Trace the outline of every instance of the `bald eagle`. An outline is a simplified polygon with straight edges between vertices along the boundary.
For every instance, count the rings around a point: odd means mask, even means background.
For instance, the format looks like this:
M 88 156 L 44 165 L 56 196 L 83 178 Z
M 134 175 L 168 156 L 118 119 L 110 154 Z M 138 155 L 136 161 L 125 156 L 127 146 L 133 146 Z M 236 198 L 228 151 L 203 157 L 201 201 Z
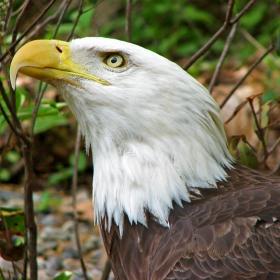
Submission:
M 106 38 L 84 38 L 74 40 L 69 43 L 55 40 L 37 40 L 26 44 L 14 56 L 11 66 L 11 82 L 15 88 L 16 74 L 20 72 L 53 85 L 63 96 L 79 123 L 85 138 L 87 149 L 91 146 L 94 165 L 93 194 L 94 213 L 116 278 L 122 280 L 203 279 L 280 279 L 280 178 L 267 175 L 250 169 L 235 162 L 228 151 L 226 136 L 219 113 L 219 108 L 206 89 L 177 65 L 155 53 L 133 44 Z

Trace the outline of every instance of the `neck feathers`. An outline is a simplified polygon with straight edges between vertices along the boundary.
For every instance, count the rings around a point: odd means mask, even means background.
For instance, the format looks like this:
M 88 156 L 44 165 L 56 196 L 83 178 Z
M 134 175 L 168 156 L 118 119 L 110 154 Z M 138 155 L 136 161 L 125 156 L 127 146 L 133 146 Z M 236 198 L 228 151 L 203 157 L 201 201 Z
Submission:
M 186 73 L 182 70 L 182 76 L 176 67 L 178 74 L 175 91 L 170 94 L 171 86 L 166 85 L 163 90 L 150 89 L 149 99 L 155 102 L 144 102 L 142 88 L 136 87 L 132 96 L 127 96 L 126 102 L 118 106 L 110 107 L 113 101 L 108 102 L 103 106 L 99 106 L 98 98 L 113 98 L 110 94 L 104 95 L 102 91 L 89 94 L 82 89 L 77 89 L 75 94 L 68 94 L 66 87 L 64 97 L 80 124 L 88 147 L 92 146 L 94 166 L 93 195 L 96 222 L 99 223 L 106 213 L 108 220 L 107 228 L 113 219 L 122 233 L 123 213 L 127 215 L 130 222 L 146 224 L 146 216 L 144 212 L 148 211 L 164 226 L 169 226 L 168 221 L 169 214 L 173 201 L 180 205 L 182 201 L 190 202 L 189 190 L 196 188 L 215 188 L 217 181 L 226 180 L 226 173 L 224 167 L 231 168 L 232 158 L 227 147 L 227 143 L 222 121 L 219 115 L 219 108 L 207 91 L 190 76 L 186 79 Z

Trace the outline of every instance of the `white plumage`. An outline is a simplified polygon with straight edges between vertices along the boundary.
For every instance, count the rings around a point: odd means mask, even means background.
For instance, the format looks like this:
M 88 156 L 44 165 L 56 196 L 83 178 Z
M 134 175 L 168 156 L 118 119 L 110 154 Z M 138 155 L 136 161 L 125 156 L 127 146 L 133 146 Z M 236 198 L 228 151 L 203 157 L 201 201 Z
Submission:
M 71 85 L 57 81 L 53 82 L 62 94 L 79 122 L 86 140 L 87 146 L 92 145 L 94 167 L 93 196 L 96 222 L 107 213 L 109 220 L 111 216 L 121 228 L 123 212 L 127 214 L 131 222 L 145 223 L 144 209 L 149 210 L 163 225 L 167 226 L 168 214 L 173 200 L 179 204 L 181 200 L 190 201 L 187 187 L 211 188 L 216 186 L 216 181 L 227 179 L 223 166 L 229 167 L 232 159 L 228 151 L 226 138 L 218 107 L 206 89 L 177 65 L 154 53 L 133 44 L 105 38 L 84 38 L 71 41 L 70 47 L 71 59 L 86 69 L 95 76 L 107 81 L 111 84 L 107 86 L 87 80 L 83 81 L 83 88 L 75 88 Z M 127 61 L 125 66 L 117 70 L 104 64 L 104 53 L 120 53 Z

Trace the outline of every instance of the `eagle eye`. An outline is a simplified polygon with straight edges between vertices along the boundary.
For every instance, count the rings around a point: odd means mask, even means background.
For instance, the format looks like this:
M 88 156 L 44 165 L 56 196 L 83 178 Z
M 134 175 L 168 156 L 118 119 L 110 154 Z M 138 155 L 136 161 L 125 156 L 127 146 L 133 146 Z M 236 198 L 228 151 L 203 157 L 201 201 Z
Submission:
M 118 68 L 124 66 L 125 64 L 125 60 L 123 56 L 119 54 L 111 54 L 109 55 L 105 58 L 104 63 L 110 67 L 114 68 Z

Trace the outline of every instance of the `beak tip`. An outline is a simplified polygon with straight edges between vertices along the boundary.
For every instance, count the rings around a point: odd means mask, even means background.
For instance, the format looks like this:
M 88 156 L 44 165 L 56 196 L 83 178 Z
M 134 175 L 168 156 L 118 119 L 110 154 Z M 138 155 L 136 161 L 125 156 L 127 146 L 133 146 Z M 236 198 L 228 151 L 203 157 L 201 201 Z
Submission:
M 10 79 L 11 85 L 13 89 L 14 91 L 16 87 L 16 82 L 17 72 L 11 70 L 10 73 Z
M 11 85 L 13 90 L 17 89 L 16 88 L 16 79 L 15 79 L 11 77 L 10 76 Z

